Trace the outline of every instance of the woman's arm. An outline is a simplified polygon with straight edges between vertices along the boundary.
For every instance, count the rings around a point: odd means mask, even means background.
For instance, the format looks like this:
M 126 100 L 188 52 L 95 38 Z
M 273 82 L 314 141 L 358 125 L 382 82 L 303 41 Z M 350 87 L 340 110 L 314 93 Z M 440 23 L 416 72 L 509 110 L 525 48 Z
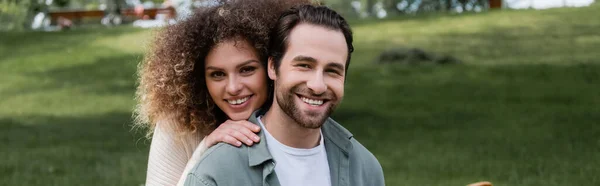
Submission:
M 196 165 L 199 160 L 204 152 L 210 147 L 214 145 L 219 142 L 224 142 L 236 146 L 240 147 L 243 141 L 246 145 L 250 146 L 254 143 L 260 141 L 260 138 L 255 133 L 260 131 L 260 127 L 250 122 L 245 120 L 241 121 L 235 121 L 227 120 L 218 127 L 206 137 L 202 140 L 187 163 L 183 173 L 177 185 L 179 186 L 183 186 L 188 174 L 192 168 Z
M 203 139 L 198 146 L 194 152 L 192 156 L 187 163 L 182 174 L 181 175 L 177 184 L 177 186 L 183 186 L 189 173 L 199 160 L 201 156 L 208 148 L 206 145 L 206 141 L 207 140 Z
M 146 181 L 146 185 L 183 185 L 188 173 L 195 165 L 206 149 L 219 142 L 225 142 L 236 146 L 240 146 L 242 140 L 246 145 L 250 145 L 260 140 L 254 132 L 258 132 L 261 128 L 247 121 L 227 121 L 222 124 L 205 138 L 196 133 L 191 133 L 181 132 L 176 130 L 174 121 L 159 121 L 154 131 L 150 148 Z
M 176 130 L 174 121 L 161 121 L 157 123 L 154 131 L 150 148 L 146 181 L 146 185 L 176 185 L 184 171 L 185 167 L 202 138 L 201 136 L 192 134 L 185 134 Z

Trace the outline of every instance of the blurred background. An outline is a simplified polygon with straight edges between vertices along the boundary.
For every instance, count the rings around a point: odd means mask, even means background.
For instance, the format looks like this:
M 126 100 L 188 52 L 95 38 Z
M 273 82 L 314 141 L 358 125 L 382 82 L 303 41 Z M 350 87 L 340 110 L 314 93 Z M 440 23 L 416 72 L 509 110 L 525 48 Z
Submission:
M 462 185 L 481 180 L 490 181 L 499 186 L 532 185 L 600 185 L 600 90 L 600 3 L 589 0 L 321 0 L 323 4 L 335 9 L 348 18 L 355 34 L 355 50 L 346 85 L 346 97 L 333 117 L 353 132 L 357 139 L 373 152 L 383 166 L 387 185 Z M 0 0 L 0 185 L 140 185 L 144 184 L 149 143 L 141 131 L 131 130 L 137 64 L 141 61 L 149 42 L 160 28 L 186 17 L 192 9 L 216 5 L 217 1 L 207 0 Z

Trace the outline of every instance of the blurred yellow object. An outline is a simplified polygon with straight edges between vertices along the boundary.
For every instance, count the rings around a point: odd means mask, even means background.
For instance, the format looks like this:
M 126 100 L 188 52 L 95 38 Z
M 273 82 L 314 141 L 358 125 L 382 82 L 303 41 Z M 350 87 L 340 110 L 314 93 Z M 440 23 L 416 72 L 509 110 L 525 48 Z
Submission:
M 482 182 L 473 183 L 468 185 L 466 186 L 493 186 L 491 182 L 484 181 Z

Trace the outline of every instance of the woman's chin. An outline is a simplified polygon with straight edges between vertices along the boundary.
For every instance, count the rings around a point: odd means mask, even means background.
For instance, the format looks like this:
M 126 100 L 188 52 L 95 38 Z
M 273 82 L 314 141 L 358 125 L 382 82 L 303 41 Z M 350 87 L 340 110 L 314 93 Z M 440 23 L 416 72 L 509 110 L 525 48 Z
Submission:
M 253 111 L 243 111 L 245 112 L 233 113 L 227 113 L 228 116 L 230 120 L 236 121 L 241 120 L 246 120 L 251 116 L 252 112 Z

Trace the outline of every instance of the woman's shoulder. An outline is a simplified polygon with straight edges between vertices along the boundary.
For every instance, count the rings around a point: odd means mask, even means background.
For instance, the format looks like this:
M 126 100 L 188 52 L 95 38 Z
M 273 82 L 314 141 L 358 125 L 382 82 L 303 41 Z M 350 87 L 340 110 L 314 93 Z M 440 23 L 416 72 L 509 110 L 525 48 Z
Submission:
M 193 131 L 185 127 L 181 124 L 175 119 L 170 117 L 165 117 L 157 120 L 153 130 L 153 133 L 159 132 L 175 136 L 184 137 L 198 137 L 202 138 L 204 136 L 197 132 Z
M 160 144 L 165 144 L 174 146 L 170 148 L 181 148 L 189 157 L 193 153 L 202 140 L 204 136 L 197 132 L 186 130 L 181 128 L 177 122 L 173 119 L 166 118 L 157 121 L 152 136 L 152 140 L 154 144 L 156 140 L 157 141 L 164 141 Z

